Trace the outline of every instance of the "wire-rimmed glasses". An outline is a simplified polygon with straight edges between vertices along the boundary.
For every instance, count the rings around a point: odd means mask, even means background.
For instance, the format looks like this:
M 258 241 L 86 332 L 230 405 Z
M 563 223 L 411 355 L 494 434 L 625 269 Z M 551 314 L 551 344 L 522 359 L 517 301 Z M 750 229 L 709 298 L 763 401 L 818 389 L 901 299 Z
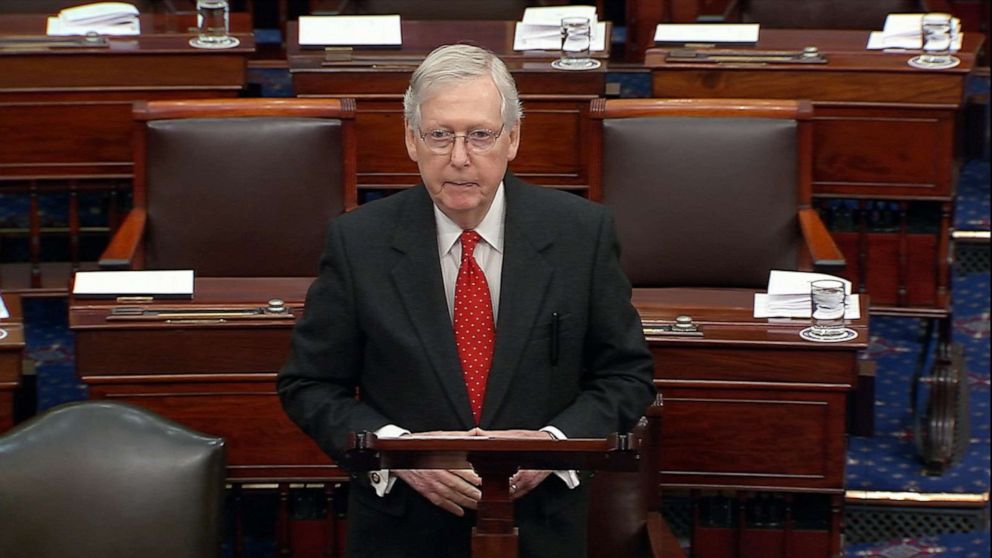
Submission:
M 435 154 L 449 154 L 452 150 L 455 142 L 458 138 L 462 138 L 467 151 L 477 154 L 486 153 L 492 149 L 501 135 L 506 125 L 496 131 L 481 128 L 471 130 L 464 134 L 456 134 L 450 130 L 440 129 L 431 130 L 426 132 L 420 131 L 420 137 L 427 147 Z

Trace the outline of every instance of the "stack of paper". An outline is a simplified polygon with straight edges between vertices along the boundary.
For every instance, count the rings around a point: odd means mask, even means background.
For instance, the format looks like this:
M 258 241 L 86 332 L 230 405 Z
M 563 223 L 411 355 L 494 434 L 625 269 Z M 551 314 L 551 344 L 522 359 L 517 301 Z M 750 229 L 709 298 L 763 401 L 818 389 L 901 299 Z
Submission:
M 754 318 L 780 317 L 787 318 L 810 318 L 811 311 L 810 283 L 815 280 L 830 279 L 842 282 L 848 295 L 845 310 L 845 319 L 860 319 L 860 303 L 858 294 L 851 294 L 851 283 L 845 279 L 827 274 L 772 270 L 769 276 L 767 293 L 755 293 L 754 302 Z
M 596 7 L 588 5 L 567 5 L 565 6 L 547 6 L 526 8 L 521 22 L 516 23 L 514 43 L 514 50 L 561 50 L 562 46 L 561 20 L 566 17 L 584 17 L 589 19 L 591 32 L 590 51 L 604 51 L 606 47 L 606 23 L 597 21 Z
M 896 13 L 887 15 L 883 30 L 870 33 L 867 49 L 872 50 L 893 48 L 898 49 L 922 49 L 922 35 L 921 26 L 923 14 L 919 13 Z M 952 25 L 954 29 L 952 34 L 955 38 L 951 50 L 955 51 L 960 50 L 962 35 L 960 31 L 960 20 L 952 17 Z
M 753 44 L 757 42 L 759 37 L 759 24 L 749 24 L 745 23 L 731 24 L 704 23 L 702 24 L 658 24 L 655 31 L 654 42 L 660 44 L 685 44 L 689 43 L 724 44 Z
M 84 35 L 91 33 L 97 33 L 103 35 L 136 35 L 140 33 L 139 12 L 134 5 L 122 2 L 102 2 L 63 9 L 57 16 L 48 18 L 47 34 L 51 36 Z
M 73 295 L 83 298 L 111 298 L 119 296 L 140 296 L 170 298 L 192 298 L 194 288 L 194 270 L 149 270 L 147 271 L 108 271 L 76 272 L 73 287 Z
M 346 46 L 371 46 L 398 47 L 402 46 L 401 17 L 395 13 L 387 15 L 339 16 L 299 16 L 299 43 L 301 47 Z

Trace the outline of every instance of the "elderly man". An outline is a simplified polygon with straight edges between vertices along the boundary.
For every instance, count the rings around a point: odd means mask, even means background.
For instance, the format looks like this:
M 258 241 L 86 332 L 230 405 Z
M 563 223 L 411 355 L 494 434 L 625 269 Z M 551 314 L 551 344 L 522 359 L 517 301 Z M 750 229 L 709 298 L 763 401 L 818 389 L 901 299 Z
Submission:
M 349 431 L 374 431 L 384 436 L 417 433 L 559 438 L 600 436 L 629 429 L 653 399 L 652 364 L 636 310 L 630 305 L 630 286 L 620 268 L 613 223 L 606 209 L 571 194 L 525 184 L 506 170 L 519 147 L 521 110 L 515 85 L 504 63 L 487 50 L 457 44 L 434 50 L 414 73 L 404 101 L 407 153 L 418 164 L 423 183 L 335 219 L 329 227 L 320 274 L 308 293 L 305 314 L 295 329 L 291 354 L 278 379 L 285 411 L 333 458 L 341 460 Z M 397 470 L 353 474 L 348 513 L 348 557 L 468 557 L 470 532 L 479 495 L 479 477 L 469 470 Z M 585 555 L 586 490 L 573 471 L 520 471 L 510 479 L 523 557 L 576 557 Z

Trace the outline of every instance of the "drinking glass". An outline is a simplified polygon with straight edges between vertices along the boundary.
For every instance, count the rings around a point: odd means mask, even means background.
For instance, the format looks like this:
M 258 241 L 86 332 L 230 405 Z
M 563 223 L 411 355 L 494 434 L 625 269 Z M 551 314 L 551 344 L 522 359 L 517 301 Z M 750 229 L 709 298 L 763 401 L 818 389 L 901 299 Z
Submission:
M 591 50 L 592 28 L 588 17 L 566 17 L 561 20 L 562 46 L 560 59 L 552 63 L 553 68 L 567 70 L 578 70 L 593 69 L 600 66 L 600 62 L 591 57 Z
M 845 284 L 839 280 L 825 279 L 811 282 L 811 311 L 810 334 L 813 338 L 831 339 L 845 334 L 845 325 L 844 318 L 846 298 Z
M 229 0 L 197 0 L 197 36 L 189 42 L 192 46 L 200 48 L 230 48 L 239 44 L 239 40 L 229 34 Z
M 951 68 L 957 66 L 960 61 L 951 54 L 956 36 L 956 30 L 953 24 L 953 19 L 951 15 L 946 13 L 927 13 L 922 16 L 921 23 L 922 54 L 909 60 L 910 65 L 918 68 L 931 69 Z

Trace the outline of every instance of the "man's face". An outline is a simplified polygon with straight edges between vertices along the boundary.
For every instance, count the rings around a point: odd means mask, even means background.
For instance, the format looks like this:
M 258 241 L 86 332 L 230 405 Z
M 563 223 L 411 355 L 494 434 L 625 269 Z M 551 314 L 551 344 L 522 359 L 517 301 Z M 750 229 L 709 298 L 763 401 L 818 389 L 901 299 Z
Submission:
M 508 164 L 516 155 L 519 139 L 519 126 L 506 127 L 491 149 L 481 153 L 476 151 L 461 137 L 457 137 L 447 153 L 435 153 L 421 138 L 421 134 L 443 129 L 460 136 L 481 130 L 497 132 L 503 127 L 498 90 L 490 77 L 484 76 L 472 80 L 440 84 L 429 90 L 426 99 L 420 106 L 421 121 L 419 130 L 408 125 L 406 131 L 406 144 L 410 158 L 417 162 L 423 180 L 434 202 L 442 212 L 463 228 L 474 228 L 485 217 Z

